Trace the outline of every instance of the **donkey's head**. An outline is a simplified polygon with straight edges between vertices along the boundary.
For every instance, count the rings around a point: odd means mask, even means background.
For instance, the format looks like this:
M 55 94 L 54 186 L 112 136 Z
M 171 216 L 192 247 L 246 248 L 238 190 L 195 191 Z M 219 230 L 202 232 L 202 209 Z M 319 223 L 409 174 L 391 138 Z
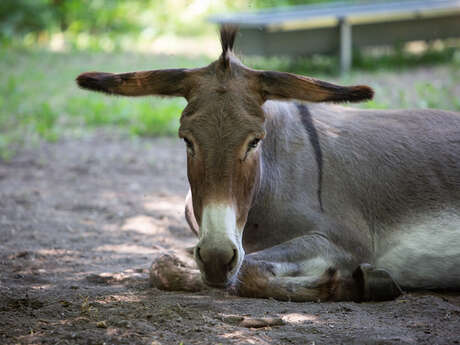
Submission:
M 188 103 L 182 114 L 180 121 L 179 136 L 186 142 L 188 176 L 192 194 L 194 213 L 200 228 L 200 238 L 195 250 L 195 258 L 206 283 L 216 286 L 226 286 L 236 277 L 244 257 L 242 242 L 242 233 L 260 181 L 261 171 L 261 142 L 265 136 L 265 118 L 262 104 L 269 99 L 287 100 L 292 99 L 314 102 L 350 102 L 370 99 L 374 92 L 367 86 L 344 87 L 294 74 L 269 71 L 257 71 L 246 67 L 231 53 L 237 30 L 233 27 L 226 26 L 221 29 L 222 54 L 218 60 L 203 68 L 191 69 L 169 69 L 117 74 L 93 72 L 81 74 L 76 80 L 82 88 L 113 94 L 130 96 L 153 95 L 185 97 Z

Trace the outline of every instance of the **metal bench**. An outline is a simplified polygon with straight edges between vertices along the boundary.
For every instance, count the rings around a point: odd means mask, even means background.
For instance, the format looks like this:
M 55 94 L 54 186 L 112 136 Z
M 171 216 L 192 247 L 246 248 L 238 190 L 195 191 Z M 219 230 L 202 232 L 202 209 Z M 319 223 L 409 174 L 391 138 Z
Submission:
M 235 24 L 239 26 L 241 34 L 237 47 L 243 54 L 270 56 L 278 55 L 301 56 L 316 53 L 332 53 L 340 51 L 341 71 L 345 72 L 350 69 L 352 60 L 352 47 L 379 46 L 417 40 L 428 40 L 460 37 L 460 0 L 411 0 L 407 1 L 338 2 L 270 9 L 255 12 L 224 15 L 210 17 L 210 21 L 221 24 Z

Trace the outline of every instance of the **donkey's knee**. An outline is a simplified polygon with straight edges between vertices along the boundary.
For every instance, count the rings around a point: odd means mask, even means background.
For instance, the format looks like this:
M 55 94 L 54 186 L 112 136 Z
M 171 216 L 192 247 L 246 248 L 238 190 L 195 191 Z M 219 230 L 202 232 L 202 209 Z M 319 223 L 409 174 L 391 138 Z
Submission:
M 235 294 L 244 297 L 267 298 L 267 292 L 269 288 L 269 279 L 275 276 L 275 274 L 271 265 L 263 261 L 255 261 L 248 258 L 245 258 L 236 280 L 230 289 Z
M 250 260 L 244 262 L 239 274 L 238 279 L 233 288 L 235 293 L 241 296 L 247 297 L 266 298 L 274 298 L 280 300 L 299 301 L 297 302 L 309 301 L 352 300 L 356 293 L 350 278 L 344 280 L 340 271 L 332 267 L 327 269 L 318 275 L 277 275 L 277 264 L 263 261 L 254 261 Z

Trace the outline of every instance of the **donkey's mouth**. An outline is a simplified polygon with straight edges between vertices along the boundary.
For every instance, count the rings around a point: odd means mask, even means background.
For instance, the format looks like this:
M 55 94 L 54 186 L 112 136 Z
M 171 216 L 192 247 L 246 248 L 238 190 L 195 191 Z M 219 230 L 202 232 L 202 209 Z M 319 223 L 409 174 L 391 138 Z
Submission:
M 237 279 L 241 266 L 241 259 L 236 264 L 232 270 L 226 271 L 222 271 L 215 267 L 208 267 L 211 269 L 206 270 L 206 268 L 201 270 L 201 277 L 203 282 L 207 285 L 211 287 L 223 289 L 228 288 L 233 285 Z

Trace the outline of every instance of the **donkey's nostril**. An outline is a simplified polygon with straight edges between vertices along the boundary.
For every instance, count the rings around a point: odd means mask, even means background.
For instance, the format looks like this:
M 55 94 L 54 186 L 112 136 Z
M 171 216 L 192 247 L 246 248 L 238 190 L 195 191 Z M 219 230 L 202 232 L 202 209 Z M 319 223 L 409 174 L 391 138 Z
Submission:
M 200 253 L 201 248 L 199 247 L 197 247 L 196 250 L 196 254 L 195 254 L 197 259 L 201 262 L 203 262 L 203 260 Z
M 231 259 L 228 263 L 228 267 L 229 271 L 232 270 L 235 265 L 236 265 L 237 261 L 237 250 L 235 249 L 233 249 L 233 255 Z

